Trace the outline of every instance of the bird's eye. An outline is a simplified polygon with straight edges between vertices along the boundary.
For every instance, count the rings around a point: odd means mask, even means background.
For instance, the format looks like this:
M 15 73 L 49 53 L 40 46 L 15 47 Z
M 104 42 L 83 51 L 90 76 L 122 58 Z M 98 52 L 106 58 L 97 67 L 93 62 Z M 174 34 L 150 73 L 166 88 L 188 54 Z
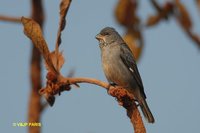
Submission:
M 106 31 L 103 35 L 107 36 L 105 35 L 111 35 L 107 32 Z

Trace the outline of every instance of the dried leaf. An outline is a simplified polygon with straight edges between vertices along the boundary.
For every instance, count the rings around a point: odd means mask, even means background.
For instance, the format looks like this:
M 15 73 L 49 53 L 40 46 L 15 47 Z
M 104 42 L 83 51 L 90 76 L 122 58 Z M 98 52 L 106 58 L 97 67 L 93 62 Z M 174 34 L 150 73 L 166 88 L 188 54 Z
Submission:
M 46 42 L 43 36 L 42 31 L 38 23 L 33 20 L 28 18 L 23 17 L 22 16 L 21 21 L 24 27 L 24 31 L 25 35 L 31 39 L 34 45 L 40 52 L 43 56 L 45 60 L 50 71 L 51 71 L 56 74 L 58 74 L 58 71 L 56 71 L 55 67 L 54 67 L 51 59 L 49 50 Z
M 137 1 L 135 0 L 119 0 L 119 1 L 116 7 L 115 12 L 116 20 L 122 25 L 128 27 L 128 26 L 137 25 L 139 23 L 139 19 L 136 14 L 137 8 Z
M 176 14 L 177 16 L 177 18 L 179 22 L 183 27 L 183 28 L 187 29 L 191 29 L 192 27 L 192 22 L 189 14 L 184 4 L 182 3 L 178 0 L 176 0 L 175 3 L 178 10 L 178 14 Z
M 65 18 L 71 2 L 71 0 L 62 0 L 60 4 L 60 18 L 59 27 L 57 35 L 56 47 L 57 46 L 58 48 L 61 43 L 61 33 L 64 28 L 65 28 L 66 22 Z
M 50 53 L 50 55 L 52 62 L 54 66 L 58 65 L 58 68 L 55 70 L 59 71 L 60 71 L 60 70 L 62 67 L 65 61 L 64 56 L 63 58 L 62 52 L 59 52 L 57 57 L 57 55 L 56 55 L 55 51 L 54 51 Z M 45 63 L 46 68 L 48 71 L 49 68 L 47 64 Z
M 158 15 L 154 16 L 150 16 L 147 20 L 147 22 L 146 26 L 148 26 L 148 27 L 156 25 L 161 19 L 162 18 Z
M 55 52 L 57 56 L 57 58 L 55 58 L 55 60 L 58 59 L 59 57 L 58 58 L 59 54 L 59 47 L 61 43 L 61 33 L 64 29 L 66 24 L 66 15 L 68 11 L 69 7 L 71 3 L 71 0 L 62 0 L 60 4 L 60 18 L 59 27 L 57 35 L 55 50 Z M 57 60 L 55 66 L 57 70 L 59 69 L 59 65 L 58 60 Z

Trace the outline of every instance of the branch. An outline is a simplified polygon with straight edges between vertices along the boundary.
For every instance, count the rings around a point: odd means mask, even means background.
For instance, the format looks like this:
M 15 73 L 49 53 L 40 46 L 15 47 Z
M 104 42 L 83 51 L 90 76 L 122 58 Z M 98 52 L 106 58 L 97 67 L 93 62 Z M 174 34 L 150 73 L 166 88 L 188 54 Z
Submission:
M 131 122 L 134 129 L 134 133 L 146 133 L 146 130 L 140 114 L 136 104 L 135 104 L 133 95 L 131 94 L 125 89 L 119 87 L 117 88 L 111 89 L 110 87 L 109 92 L 109 94 L 113 96 L 114 97 L 116 97 L 120 105 L 122 105 L 125 109 L 126 107 L 127 114 L 130 119 Z
M 0 15 L 0 21 L 10 22 L 17 23 L 21 23 L 21 18 L 19 17 L 11 17 Z
M 109 88 L 115 88 L 109 84 L 105 82 L 103 82 L 99 80 L 91 78 L 87 78 L 81 77 L 79 78 L 67 78 L 61 79 L 61 82 L 66 83 L 70 85 L 81 83 L 88 83 L 97 85 L 106 89 L 107 90 L 111 89 Z
M 45 88 L 41 89 L 39 93 L 42 95 L 46 97 L 47 101 L 50 102 L 50 105 L 53 105 L 55 98 L 53 97 L 57 94 L 62 94 L 60 93 L 64 91 L 68 91 L 72 88 L 69 86 L 73 85 L 80 86 L 77 84 L 81 83 L 85 83 L 94 84 L 99 86 L 102 87 L 107 90 L 110 95 L 116 98 L 119 103 L 119 105 L 123 106 L 127 111 L 127 114 L 130 119 L 135 132 L 136 133 L 146 133 L 146 131 L 141 117 L 138 109 L 135 102 L 134 101 L 134 96 L 125 89 L 119 86 L 111 86 L 111 85 L 107 83 L 96 79 L 90 78 L 82 78 L 84 77 L 76 78 L 72 78 L 60 76 L 58 76 L 51 72 L 48 72 L 47 77 L 47 83 Z M 52 100 L 53 98 L 53 102 Z
M 30 67 L 30 76 L 32 87 L 30 94 L 28 112 L 28 122 L 40 122 L 41 116 L 42 106 L 41 99 L 41 95 L 38 94 L 38 92 L 42 85 L 41 70 L 41 55 L 38 49 L 34 46 L 32 48 L 31 62 Z M 36 21 L 41 27 L 43 26 L 44 18 L 44 13 L 43 9 L 42 0 L 31 0 L 32 4 L 32 19 Z M 41 128 L 39 126 L 35 127 L 33 127 L 29 126 L 28 129 L 29 133 L 40 133 Z

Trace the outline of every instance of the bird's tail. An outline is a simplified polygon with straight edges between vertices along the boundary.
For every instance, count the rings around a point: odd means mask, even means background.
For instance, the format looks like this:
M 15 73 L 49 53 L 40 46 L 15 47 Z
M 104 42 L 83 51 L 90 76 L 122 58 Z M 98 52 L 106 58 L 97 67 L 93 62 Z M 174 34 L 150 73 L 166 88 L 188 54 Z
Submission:
M 153 116 L 147 104 L 146 100 L 142 98 L 139 103 L 144 116 L 147 120 L 149 123 L 154 123 L 155 121 Z

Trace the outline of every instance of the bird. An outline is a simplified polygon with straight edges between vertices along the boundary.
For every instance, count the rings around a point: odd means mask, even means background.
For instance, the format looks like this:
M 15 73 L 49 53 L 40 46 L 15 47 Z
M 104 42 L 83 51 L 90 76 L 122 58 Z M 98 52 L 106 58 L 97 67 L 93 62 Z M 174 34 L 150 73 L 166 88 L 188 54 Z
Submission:
M 99 41 L 99 45 L 101 53 L 101 60 L 104 73 L 110 85 L 115 85 L 120 86 L 124 88 L 134 96 L 134 101 L 137 101 L 142 111 L 144 116 L 149 123 L 153 123 L 155 122 L 154 118 L 146 101 L 146 94 L 145 94 L 143 85 L 141 77 L 138 70 L 136 62 L 132 53 L 130 49 L 118 32 L 113 28 L 111 27 L 105 27 L 96 35 L 96 39 Z

